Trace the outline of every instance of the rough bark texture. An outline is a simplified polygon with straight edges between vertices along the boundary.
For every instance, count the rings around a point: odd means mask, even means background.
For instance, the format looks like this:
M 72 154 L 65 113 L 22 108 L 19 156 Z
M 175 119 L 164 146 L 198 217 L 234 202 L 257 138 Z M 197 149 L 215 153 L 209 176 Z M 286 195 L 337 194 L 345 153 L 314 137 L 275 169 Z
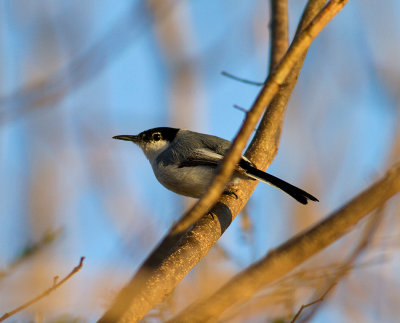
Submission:
M 265 107 L 270 104 L 280 87 L 296 65 L 300 68 L 303 57 L 311 42 L 317 35 L 343 6 L 348 1 L 331 1 L 306 29 L 295 40 L 291 47 L 274 72 L 270 75 L 255 101 L 251 110 L 247 113 L 247 117 L 213 184 L 207 194 L 185 215 L 184 219 L 172 228 L 169 235 L 163 239 L 159 246 L 148 258 L 127 286 L 121 290 L 113 305 L 98 322 L 136 322 L 150 309 L 172 291 L 179 282 L 208 252 L 246 203 L 256 185 L 253 181 L 242 181 L 237 192 L 238 200 L 224 195 L 212 210 L 213 217 L 207 216 L 200 219 L 193 228 L 185 235 L 186 229 L 206 212 L 216 202 L 232 172 L 234 166 L 238 160 L 244 147 Z M 265 169 L 271 162 L 276 153 L 284 111 L 281 108 L 280 113 L 275 113 L 273 118 L 269 118 L 266 126 L 274 129 L 273 140 L 275 153 L 270 154 L 270 150 L 260 150 L 256 146 L 265 144 L 256 141 L 260 138 L 254 140 L 247 156 L 254 156 L 254 162 L 260 167 Z M 292 79 L 297 80 L 297 74 L 293 74 Z M 287 102 L 290 92 L 285 92 Z
M 269 253 L 262 259 L 231 279 L 226 285 L 205 301 L 191 306 L 170 322 L 205 322 L 218 316 L 233 304 L 239 301 L 243 302 L 249 299 L 260 289 L 282 277 L 321 250 L 345 235 L 355 224 L 372 211 L 383 204 L 391 197 L 400 191 L 400 163 L 396 163 L 387 173 L 384 177 L 327 218 L 306 231 L 294 237 Z

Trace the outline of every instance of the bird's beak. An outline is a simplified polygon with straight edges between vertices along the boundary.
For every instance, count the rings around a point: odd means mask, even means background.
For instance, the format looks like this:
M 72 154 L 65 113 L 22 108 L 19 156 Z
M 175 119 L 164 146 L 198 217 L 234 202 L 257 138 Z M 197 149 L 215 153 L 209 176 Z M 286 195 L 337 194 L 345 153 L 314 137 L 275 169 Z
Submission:
M 135 143 L 137 143 L 139 139 L 139 137 L 135 135 L 117 135 L 119 136 L 114 136 L 113 139 L 125 140 L 126 141 L 131 141 Z

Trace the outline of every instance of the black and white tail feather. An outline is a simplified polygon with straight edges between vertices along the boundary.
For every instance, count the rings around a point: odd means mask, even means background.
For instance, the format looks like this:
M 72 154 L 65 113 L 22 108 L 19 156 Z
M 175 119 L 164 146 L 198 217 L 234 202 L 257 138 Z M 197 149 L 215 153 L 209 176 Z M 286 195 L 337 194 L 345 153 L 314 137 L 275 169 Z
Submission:
M 281 190 L 289 195 L 295 199 L 299 202 L 303 204 L 307 204 L 308 200 L 315 201 L 319 201 L 317 198 L 303 190 L 279 178 L 258 169 L 246 158 L 242 157 L 241 161 L 239 163 L 239 167 L 245 171 L 246 175 L 256 180 L 259 180 L 265 183 L 273 186 Z
M 302 204 L 307 204 L 309 200 L 319 202 L 317 198 L 303 190 L 279 178 L 258 169 L 256 167 L 248 158 L 242 156 L 237 167 L 237 171 L 243 175 L 245 175 L 250 178 L 264 182 L 277 188 L 288 194 Z M 181 162 L 179 166 L 180 168 L 185 167 L 191 167 L 206 166 L 217 167 L 219 162 L 223 159 L 223 155 L 207 149 L 202 148 L 196 150 L 198 154 L 196 159 L 187 159 Z
M 217 167 L 229 149 L 232 142 L 227 140 L 214 136 L 181 129 L 165 127 L 159 127 L 144 131 L 137 135 L 121 135 L 112 137 L 121 140 L 131 141 L 140 146 L 148 159 L 159 182 L 167 188 L 178 194 L 199 198 L 204 194 L 216 173 Z M 242 156 L 236 168 L 230 184 L 234 184 L 237 178 L 245 178 L 262 181 L 283 191 L 301 203 L 306 205 L 309 200 L 318 201 L 315 197 L 301 189 L 259 169 L 248 159 Z

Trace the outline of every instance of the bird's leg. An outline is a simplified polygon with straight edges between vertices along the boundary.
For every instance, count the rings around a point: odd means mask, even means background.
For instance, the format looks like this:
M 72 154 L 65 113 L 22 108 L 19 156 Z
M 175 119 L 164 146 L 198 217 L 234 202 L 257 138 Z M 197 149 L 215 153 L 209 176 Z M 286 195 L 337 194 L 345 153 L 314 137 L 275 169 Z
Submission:
M 227 188 L 227 189 L 223 191 L 222 195 L 228 195 L 228 196 L 233 198 L 237 200 L 239 198 L 237 194 L 236 193 L 237 190 L 235 190 L 232 188 Z M 214 221 L 214 216 L 217 216 L 211 211 L 210 211 L 206 214 L 209 215 L 210 215 Z
M 226 190 L 221 194 L 226 195 L 227 195 L 236 199 L 236 200 L 238 199 L 238 195 L 236 194 L 234 190 Z
M 206 214 L 209 215 L 210 215 L 212 219 L 213 220 L 214 220 L 216 215 L 211 211 L 210 211 Z

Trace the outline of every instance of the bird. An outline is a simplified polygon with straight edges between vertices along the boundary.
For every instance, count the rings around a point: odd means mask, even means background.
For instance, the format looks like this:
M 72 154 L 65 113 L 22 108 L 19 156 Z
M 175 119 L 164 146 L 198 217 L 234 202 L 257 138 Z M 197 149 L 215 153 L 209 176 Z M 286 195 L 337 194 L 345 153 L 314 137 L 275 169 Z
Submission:
M 130 141 L 139 146 L 150 163 L 156 178 L 166 188 L 178 194 L 195 198 L 200 198 L 207 190 L 217 172 L 217 167 L 231 146 L 231 142 L 219 137 L 183 129 L 167 127 L 158 127 L 143 131 L 137 135 L 118 135 L 113 137 L 114 139 Z M 236 184 L 242 179 L 258 180 L 273 186 L 283 191 L 302 204 L 307 204 L 309 200 L 318 202 L 317 198 L 303 190 L 281 179 L 259 169 L 246 156 L 242 156 L 237 164 L 233 175 L 226 188 Z M 223 193 L 237 195 L 227 188 Z

